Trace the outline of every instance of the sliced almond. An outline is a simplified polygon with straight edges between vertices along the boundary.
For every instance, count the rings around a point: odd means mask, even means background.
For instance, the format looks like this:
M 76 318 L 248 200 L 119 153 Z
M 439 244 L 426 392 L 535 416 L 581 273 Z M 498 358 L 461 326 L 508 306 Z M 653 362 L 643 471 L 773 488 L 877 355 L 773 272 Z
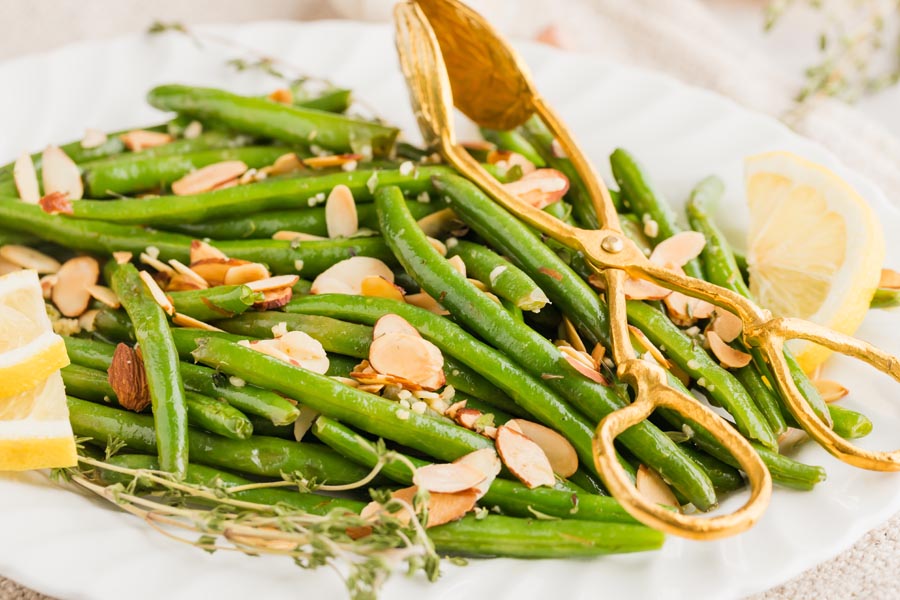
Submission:
M 30 269 L 35 271 L 40 274 L 57 273 L 61 266 L 57 260 L 45 254 L 26 246 L 11 244 L 0 246 L 0 257 L 24 269 Z
M 320 415 L 319 412 L 307 406 L 300 407 L 299 415 L 293 425 L 293 431 L 294 439 L 299 442 L 302 441 L 308 431 L 316 420 Z
M 454 256 L 448 259 L 448 263 L 459 273 L 464 277 L 468 276 L 467 275 L 467 270 L 466 265 L 462 258 L 458 255 L 454 255 Z
M 778 450 L 780 454 L 789 454 L 799 446 L 809 440 L 809 436 L 804 430 L 790 427 L 778 437 Z
M 78 324 L 82 331 L 91 332 L 95 331 L 95 320 L 100 311 L 99 309 L 92 309 L 84 312 L 78 319 Z
M 196 284 L 202 289 L 206 289 L 209 285 L 205 279 L 186 265 L 175 259 L 171 259 L 167 262 L 173 267 L 175 271 L 186 279 Z
M 461 518 L 475 507 L 477 499 L 477 493 L 473 488 L 455 493 L 430 492 L 427 507 L 428 511 L 427 528 L 438 526 Z M 412 505 L 414 497 L 418 490 L 417 486 L 398 490 L 392 493 L 392 498 L 405 501 Z
M 185 314 L 176 312 L 172 315 L 172 323 L 181 327 L 211 331 L 222 332 L 223 330 L 207 323 Z
M 204 260 L 213 259 L 228 259 L 228 257 L 222 252 L 208 243 L 200 240 L 192 240 L 190 250 L 190 263 L 193 264 Z
M 849 394 L 849 390 L 844 386 L 836 381 L 830 380 L 817 379 L 813 382 L 824 402 L 829 403 L 834 402 L 843 398 Z
M 519 428 L 519 432 L 539 446 L 549 461 L 554 473 L 564 478 L 571 476 L 578 468 L 578 456 L 572 444 L 564 437 L 554 430 L 537 423 L 523 419 L 513 419 L 508 424 L 513 423 Z
M 360 290 L 362 296 L 386 298 L 401 302 L 405 302 L 403 289 L 396 285 L 379 276 L 369 276 L 362 280 Z
M 659 364 L 667 368 L 671 366 L 671 364 L 662 353 L 642 331 L 636 327 L 629 325 L 628 327 L 630 332 L 639 342 L 643 347 L 644 352 L 649 352 L 652 358 Z
M 672 291 L 645 280 L 632 278 L 628 277 L 625 281 L 624 286 L 624 292 L 627 299 L 638 300 L 662 300 L 672 293 Z
M 456 464 L 463 464 L 475 468 L 484 475 L 484 479 L 472 488 L 478 493 L 477 494 L 476 500 L 484 496 L 499 473 L 502 467 L 502 463 L 494 448 L 482 448 L 458 458 L 453 462 Z
M 226 285 L 242 285 L 250 282 L 261 281 L 272 277 L 266 266 L 259 263 L 247 263 L 230 268 L 226 273 L 223 282 Z
M 126 148 L 133 152 L 138 152 L 145 149 L 160 146 L 172 142 L 175 138 L 171 135 L 166 133 L 144 130 L 132 130 L 119 136 Z
M 394 314 L 386 314 L 377 320 L 373 328 L 373 340 L 389 333 L 393 333 L 409 335 L 415 337 L 421 337 L 420 332 L 401 316 Z
M 124 343 L 119 343 L 116 347 L 108 372 L 108 382 L 116 394 L 117 400 L 122 407 L 135 412 L 140 412 L 144 410 L 150 405 L 151 401 L 144 364 L 138 351 Z
M 42 291 L 42 295 L 45 300 L 50 300 L 52 296 L 52 290 L 58 280 L 57 274 L 49 274 L 41 277 L 39 281 Z M 14 270 L 18 270 L 21 268 L 14 265 Z
M 281 275 L 259 280 L 251 281 L 244 284 L 253 291 L 260 292 L 267 292 L 277 290 L 284 288 L 292 288 L 299 280 L 299 276 L 295 275 Z
M 270 167 L 267 167 L 261 170 L 269 175 L 280 175 L 292 173 L 304 169 L 304 165 L 300 160 L 295 153 L 287 153 L 278 157 Z
M 565 175 L 555 169 L 541 168 L 527 174 L 517 181 L 508 183 L 502 185 L 508 192 L 516 196 L 521 200 L 537 208 L 541 209 L 561 199 L 569 189 L 569 180 Z
M 321 236 L 300 232 L 284 230 L 285 231 L 279 231 L 274 234 L 271 239 L 283 241 L 319 241 L 328 239 L 328 238 Z
M 650 256 L 650 261 L 667 268 L 682 267 L 690 261 L 698 257 L 706 245 L 706 238 L 702 233 L 691 231 L 682 231 L 660 242 L 653 250 Z
M 740 368 L 748 365 L 752 359 L 751 355 L 736 349 L 727 344 L 714 330 L 707 330 L 706 335 L 710 349 L 723 366 L 727 368 Z
M 380 373 L 398 376 L 417 383 L 427 390 L 436 390 L 445 384 L 443 368 L 444 360 L 440 350 L 432 343 L 420 337 L 402 333 L 386 333 L 372 341 L 369 352 L 369 360 L 373 368 Z
M 51 299 L 62 314 L 67 317 L 78 317 L 87 309 L 91 299 L 90 287 L 95 285 L 99 277 L 99 264 L 95 258 L 87 256 L 80 256 L 67 261 L 62 265 L 57 273 L 57 281 L 52 290 Z
M 42 174 L 44 193 L 51 194 L 58 192 L 66 195 L 69 200 L 77 200 L 83 197 L 84 190 L 80 170 L 74 161 L 62 150 L 56 146 L 48 146 L 42 154 Z
M 207 165 L 184 176 L 171 184 L 172 193 L 179 196 L 199 194 L 210 191 L 222 184 L 230 181 L 238 177 L 248 170 L 248 166 L 243 161 L 235 160 L 228 160 Z
M 556 481 L 548 458 L 541 448 L 534 442 L 508 425 L 502 425 L 497 429 L 496 444 L 497 451 L 506 467 L 524 484 L 531 489 L 541 486 L 553 487 Z
M 294 98 L 293 92 L 288 88 L 279 88 L 268 94 L 268 99 L 278 103 L 289 105 L 293 104 Z
M 600 343 L 596 343 L 590 354 L 590 355 L 596 365 L 601 365 L 606 353 L 606 348 Z
M 87 290 L 91 297 L 112 308 L 119 308 L 121 304 L 119 299 L 113 290 L 105 286 L 95 284 L 88 286 Z
M 175 309 L 170 298 L 162 290 L 159 285 L 147 271 L 140 271 L 139 275 L 144 282 L 148 290 L 153 298 L 166 314 L 171 315 L 175 314 Z
M 673 291 L 663 299 L 666 306 L 669 317 L 678 325 L 683 326 L 687 326 L 691 325 L 700 319 L 706 319 L 712 316 L 715 310 L 715 306 L 710 303 L 700 299 L 691 297 L 676 291 Z
M 724 342 L 729 343 L 738 338 L 743 333 L 743 323 L 740 318 L 729 311 L 716 307 L 714 315 L 715 315 L 711 325 L 713 331 L 715 331 Z
M 85 134 L 80 143 L 81 147 L 87 149 L 97 148 L 107 142 L 108 138 L 107 134 L 103 131 L 91 128 L 85 129 Z
M 310 289 L 310 294 L 323 294 L 332 293 L 354 295 L 360 295 L 362 281 L 366 278 L 372 276 L 380 276 L 392 284 L 394 280 L 394 275 L 390 268 L 382 261 L 371 257 L 357 256 L 339 262 L 327 269 L 315 278 Z
M 452 418 L 461 426 L 474 431 L 476 430 L 478 424 L 478 420 L 485 414 L 476 409 L 468 408 L 458 408 Z
M 184 129 L 182 133 L 182 137 L 189 140 L 193 139 L 197 139 L 203 132 L 203 125 L 201 122 L 194 120 L 189 123 Z
M 262 292 L 264 298 L 258 301 L 253 304 L 253 308 L 260 311 L 275 310 L 284 306 L 289 303 L 292 298 L 293 292 L 292 288 L 288 287 Z
M 608 385 L 608 383 L 604 376 L 594 367 L 586 365 L 584 361 L 580 358 L 569 354 L 567 350 L 571 350 L 576 353 L 579 351 L 569 348 L 560 348 L 562 357 L 576 370 L 581 374 L 595 382 L 604 385 Z
M 139 256 L 139 260 L 143 263 L 156 269 L 159 273 L 163 273 L 170 276 L 175 274 L 175 270 L 170 266 L 157 258 L 146 253 L 142 252 Z
M 298 331 L 290 331 L 276 339 L 282 350 L 302 367 L 315 373 L 324 374 L 329 369 L 329 360 L 321 343 L 317 340 L 304 332 Z
M 900 289 L 900 272 L 890 269 L 882 269 L 879 285 L 880 288 L 896 289 Z
M 421 292 L 413 294 L 407 294 L 404 298 L 407 303 L 427 310 L 438 315 L 449 315 L 450 313 L 431 296 L 425 292 Z
M 164 286 L 166 291 L 193 291 L 207 289 L 207 287 L 199 285 L 193 280 L 187 278 L 180 274 L 177 273 L 168 277 L 168 282 L 164 284 Z M 164 277 L 163 273 L 159 275 Z M 157 277 L 158 280 L 161 277 Z
M 448 208 L 440 210 L 425 216 L 417 221 L 418 224 L 426 236 L 434 238 L 442 237 L 446 234 L 460 227 L 462 222 L 453 210 Z
M 230 258 L 228 259 L 218 259 L 212 258 L 198 261 L 191 264 L 190 268 L 211 286 L 223 285 L 226 274 L 232 268 L 239 265 L 248 264 L 248 261 Z M 144 262 L 144 253 L 140 257 Z M 155 267 L 152 263 L 146 262 Z
M 326 226 L 329 238 L 349 237 L 355 234 L 359 229 L 356 203 L 350 188 L 342 184 L 334 187 L 328 196 L 325 206 L 325 216 Z
M 680 510 L 680 505 L 673 492 L 657 473 L 642 464 L 639 466 L 636 477 L 636 490 L 647 500 L 655 504 L 673 507 Z
M 458 463 L 443 464 L 437 463 L 418 468 L 415 473 L 413 479 L 414 484 L 431 492 L 453 493 L 469 489 L 474 487 L 486 478 L 485 474 L 475 467 Z
M 131 261 L 133 257 L 133 253 L 125 251 L 117 251 L 112 253 L 113 258 L 116 263 L 120 265 L 125 264 Z
M 41 197 L 36 171 L 31 156 L 27 153 L 23 153 L 15 162 L 13 169 L 13 174 L 14 182 L 21 200 L 30 204 L 37 204 Z
M 5 259 L 0 256 L 0 275 L 5 275 L 9 273 L 17 271 L 22 270 L 22 267 Z M 49 297 L 49 287 L 46 292 L 45 298 L 48 299 Z
M 526 175 L 536 170 L 536 166 L 524 156 L 516 152 L 505 150 L 494 150 L 489 153 L 487 157 L 487 162 L 496 165 L 502 169 L 507 170 L 516 166 L 520 167 L 522 174 Z
M 448 253 L 448 249 L 446 245 L 441 241 L 435 238 L 429 237 L 431 236 L 426 236 L 428 242 L 442 257 L 446 257 Z
M 336 155 L 331 155 L 306 158 L 302 161 L 305 166 L 316 169 L 335 167 L 342 166 L 352 162 L 356 162 L 364 159 L 363 154 L 340 154 Z
M 561 352 L 580 362 L 585 366 L 592 369 L 596 369 L 598 366 L 586 352 L 580 351 L 560 340 L 560 344 L 559 348 Z
M 62 214 L 73 214 L 72 204 L 67 194 L 63 192 L 52 192 L 40 198 L 38 203 L 44 212 L 51 215 Z

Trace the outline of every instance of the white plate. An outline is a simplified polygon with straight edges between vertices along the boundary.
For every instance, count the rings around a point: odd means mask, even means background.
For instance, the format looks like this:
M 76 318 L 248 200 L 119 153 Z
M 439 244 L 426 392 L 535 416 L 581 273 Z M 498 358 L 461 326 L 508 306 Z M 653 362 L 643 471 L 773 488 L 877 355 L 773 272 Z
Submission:
M 395 576 L 387 586 L 385 597 L 398 598 L 484 599 L 558 597 L 577 599 L 604 597 L 700 598 L 735 597 L 769 588 L 834 555 L 900 508 L 900 476 L 859 471 L 838 463 L 816 447 L 806 447 L 799 458 L 828 467 L 829 480 L 809 494 L 777 489 L 768 513 L 754 529 L 738 537 L 708 544 L 670 538 L 661 552 L 584 561 L 473 561 L 467 568 L 449 568 L 437 585 Z M 254 559 L 228 554 L 210 555 L 166 540 L 135 519 L 98 502 L 56 488 L 38 474 L 0 478 L 0 573 L 39 590 L 62 598 L 249 598 L 341 597 L 342 586 L 330 571 L 305 572 L 280 559 Z M 671 198 L 680 203 L 696 181 L 713 172 L 725 178 L 730 190 L 720 215 L 728 230 L 738 236 L 746 217 L 740 190 L 742 157 L 761 151 L 785 148 L 826 164 L 847 178 L 876 207 L 886 231 L 900 231 L 900 214 L 871 183 L 842 167 L 833 156 L 769 118 L 753 114 L 724 99 L 658 75 L 532 45 L 521 46 L 539 86 L 571 126 L 601 171 L 608 175 L 607 156 L 616 145 L 632 149 Z M 170 35 L 154 38 L 132 36 L 109 42 L 84 44 L 0 65 L 5 92 L 0 99 L 0 159 L 11 159 L 24 149 L 37 149 L 48 142 L 79 138 L 85 127 L 111 129 L 157 122 L 161 117 L 142 102 L 150 86 L 166 82 L 205 84 L 256 93 L 274 88 L 273 82 L 257 74 L 236 74 L 222 65 L 231 54 L 215 46 L 201 50 L 184 37 Z M 387 118 L 412 132 L 414 124 L 394 55 L 391 34 L 387 27 L 341 22 L 311 24 L 263 23 L 212 29 L 296 64 L 307 74 L 323 76 L 352 89 Z M 891 406 L 899 388 L 843 360 L 835 360 L 827 372 L 853 390 L 847 406 L 863 408 L 877 425 L 863 447 L 893 449 L 900 429 L 900 411 Z M 874 312 L 858 335 L 894 353 L 900 353 L 897 316 Z M 889 264 L 900 265 L 900 237 L 888 237 Z

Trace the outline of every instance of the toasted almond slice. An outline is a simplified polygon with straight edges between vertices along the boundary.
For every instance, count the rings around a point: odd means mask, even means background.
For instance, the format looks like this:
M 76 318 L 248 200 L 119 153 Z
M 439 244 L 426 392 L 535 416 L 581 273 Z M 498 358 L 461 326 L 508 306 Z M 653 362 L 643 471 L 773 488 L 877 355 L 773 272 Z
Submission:
M 809 436 L 804 430 L 790 427 L 778 437 L 778 450 L 780 454 L 789 454 L 800 445 L 809 440 Z
M 469 489 L 483 481 L 487 477 L 479 469 L 465 464 L 453 463 L 445 464 L 437 463 L 418 468 L 413 477 L 414 484 L 431 492 L 453 493 Z
M 502 464 L 494 448 L 482 448 L 458 458 L 453 462 L 456 464 L 463 464 L 475 468 L 484 475 L 484 479 L 472 488 L 478 493 L 477 494 L 476 500 L 484 496 L 487 492 L 490 486 L 501 470 Z
M 42 210 L 46 213 L 51 215 L 62 214 L 73 214 L 72 204 L 67 194 L 60 192 L 53 192 L 41 197 L 38 203 Z
M 305 166 L 316 169 L 342 166 L 349 163 L 359 161 L 365 158 L 362 154 L 339 154 L 337 155 L 321 156 L 306 158 L 302 161 Z
M 107 134 L 99 129 L 87 128 L 83 137 L 80 143 L 81 147 L 87 149 L 97 148 L 107 142 L 108 138 Z
M 270 278 L 271 274 L 264 264 L 256 263 L 247 263 L 230 268 L 226 273 L 223 281 L 225 285 L 240 285 L 248 283 L 261 281 Z
M 112 308 L 119 308 L 121 304 L 119 299 L 113 290 L 105 286 L 95 284 L 88 286 L 87 290 L 91 297 Z
M 488 288 L 481 280 L 471 278 L 467 278 L 467 281 L 482 292 L 488 292 Z
M 325 237 L 301 232 L 286 231 L 279 231 L 272 235 L 272 239 L 284 241 L 319 241 L 329 239 Z
M 83 331 L 92 332 L 95 330 L 95 320 L 100 311 L 99 309 L 91 309 L 84 312 L 78 319 L 78 325 Z
M 639 466 L 636 478 L 636 490 L 649 501 L 656 504 L 673 507 L 680 510 L 680 505 L 674 494 L 668 486 L 657 473 L 642 464 Z
M 315 373 L 324 374 L 329 369 L 329 360 L 321 343 L 304 332 L 298 331 L 289 331 L 275 340 L 279 348 L 302 367 Z
M 52 290 L 58 280 L 57 274 L 49 274 L 41 277 L 39 281 L 42 291 L 42 295 L 45 300 L 50 300 L 52 296 Z M 14 270 L 18 270 L 21 268 L 14 265 Z M 1 269 L 0 273 L 2 273 Z
M 253 291 L 261 292 L 265 292 L 277 290 L 284 288 L 292 288 L 299 280 L 299 276 L 295 275 L 281 275 L 259 280 L 251 281 L 244 284 Z
M 732 347 L 723 341 L 721 337 L 713 330 L 707 330 L 706 336 L 709 343 L 710 349 L 723 366 L 727 368 L 740 368 L 749 364 L 752 359 L 751 355 L 743 352 Z
M 827 403 L 834 402 L 843 398 L 849 394 L 849 390 L 844 386 L 836 381 L 830 380 L 817 379 L 813 382 L 823 399 Z
M 425 216 L 417 221 L 418 224 L 426 236 L 433 238 L 441 237 L 445 234 L 458 228 L 462 222 L 453 210 L 448 208 L 440 210 Z
M 334 187 L 328 196 L 325 207 L 325 214 L 326 226 L 329 238 L 351 237 L 359 230 L 356 204 L 351 190 L 345 185 L 341 184 Z
M 144 282 L 153 298 L 160 306 L 166 314 L 171 315 L 175 314 L 175 308 L 168 296 L 163 291 L 159 286 L 159 285 L 147 271 L 140 271 L 139 275 Z
M 181 196 L 199 194 L 213 190 L 226 183 L 236 179 L 249 169 L 243 161 L 235 160 L 228 160 L 210 164 L 189 173 L 171 184 L 171 189 L 173 194 Z
M 454 256 L 448 259 L 448 263 L 459 273 L 464 277 L 468 276 L 467 275 L 467 270 L 466 265 L 462 258 L 458 255 L 454 255 Z
M 900 272 L 890 269 L 882 269 L 879 285 L 880 288 L 896 289 L 900 289 Z
M 421 337 L 420 332 L 401 316 L 394 314 L 385 314 L 376 321 L 373 330 L 373 339 L 377 339 L 383 335 L 390 333 L 396 333 L 408 335 L 415 337 Z
M 197 285 L 202 289 L 205 289 L 209 287 L 208 282 L 201 276 L 186 265 L 185 265 L 176 259 L 171 259 L 167 262 L 174 268 L 176 272 Z
M 302 441 L 308 431 L 321 413 L 307 406 L 302 406 L 300 409 L 300 413 L 293 425 L 293 431 L 294 439 L 299 442 Z
M 320 294 L 333 293 L 353 295 L 360 295 L 362 281 L 366 278 L 372 276 L 380 276 L 392 284 L 394 280 L 394 275 L 390 268 L 383 262 L 375 258 L 360 256 L 356 256 L 339 262 L 327 269 L 315 278 L 310 289 L 310 294 Z
M 514 423 L 522 434 L 539 446 L 549 461 L 554 473 L 564 478 L 571 476 L 578 469 L 578 456 L 572 444 L 564 437 L 552 429 L 537 423 L 523 419 L 514 419 L 509 422 Z
M 139 255 L 139 259 L 142 263 L 152 267 L 160 273 L 163 273 L 171 276 L 175 274 L 175 270 L 169 265 L 150 255 L 144 252 Z
M 144 130 L 132 130 L 119 136 L 126 148 L 133 152 L 138 152 L 145 149 L 159 146 L 170 143 L 174 140 L 173 136 L 167 133 Z
M 507 170 L 512 167 L 516 166 L 520 167 L 522 174 L 526 175 L 535 171 L 536 167 L 533 163 L 524 156 L 516 152 L 505 150 L 494 150 L 488 154 L 487 159 L 488 163 L 497 165 L 499 167 Z
M 191 269 L 211 286 L 223 285 L 225 276 L 230 269 L 238 265 L 248 264 L 248 261 L 230 258 L 228 259 L 218 259 L 210 258 L 191 263 Z M 152 266 L 156 266 L 148 262 Z
M 209 259 L 228 259 L 228 257 L 222 252 L 208 243 L 200 240 L 192 240 L 190 250 L 190 263 L 192 264 Z
M 405 301 L 409 304 L 428 310 L 433 313 L 439 315 L 449 315 L 450 313 L 433 298 L 425 292 L 421 292 L 414 294 L 409 294 L 404 297 Z
M 668 315 L 677 325 L 684 326 L 688 326 L 694 323 L 699 319 L 705 319 L 711 317 L 715 310 L 715 306 L 706 301 L 688 296 L 679 292 L 673 291 L 663 299 L 667 309 Z
M 95 258 L 87 256 L 80 256 L 71 259 L 62 264 L 57 274 L 57 281 L 53 288 L 51 296 L 53 303 L 65 317 L 77 317 L 87 310 L 91 297 L 89 288 L 95 285 L 99 277 L 99 264 Z
M 496 444 L 497 451 L 506 467 L 523 483 L 529 488 L 544 486 L 554 487 L 556 481 L 548 458 L 541 448 L 534 442 L 508 425 L 502 425 L 497 429 Z
M 426 236 L 429 243 L 442 257 L 446 257 L 448 250 L 446 245 L 442 241 L 432 237 Z
M 120 265 L 125 264 L 131 261 L 133 257 L 133 253 L 125 251 L 117 251 L 112 253 L 113 258 L 116 263 Z
M 660 242 L 652 251 L 649 260 L 654 263 L 668 268 L 676 267 L 681 268 L 690 261 L 699 256 L 706 244 L 706 238 L 702 233 L 691 231 L 682 231 Z
M 373 368 L 380 373 L 398 376 L 417 383 L 427 390 L 436 390 L 445 383 L 443 368 L 444 359 L 439 349 L 432 343 L 420 337 L 402 333 L 389 332 L 373 340 L 369 352 L 369 360 Z
M 466 407 L 467 403 L 467 400 L 463 400 L 451 403 L 443 413 L 447 417 L 455 419 L 458 411 Z
M 608 385 L 607 381 L 602 374 L 597 371 L 596 368 L 587 366 L 582 359 L 570 355 L 561 348 L 561 356 L 576 370 L 581 374 L 595 382 L 604 385 Z
M 569 180 L 565 175 L 555 169 L 541 168 L 527 174 L 517 181 L 508 183 L 502 185 L 507 191 L 535 207 L 541 209 L 557 201 L 563 197 L 569 188 Z
M 292 299 L 293 291 L 291 287 L 286 287 L 262 292 L 263 299 L 254 303 L 252 308 L 263 311 L 277 309 L 286 305 Z
M 182 327 L 212 331 L 222 332 L 223 330 L 214 326 L 182 313 L 175 312 L 172 318 L 172 323 L 181 327 Z
M 743 328 L 743 323 L 740 318 L 729 311 L 717 307 L 714 312 L 715 317 L 711 325 L 713 331 L 715 331 L 724 342 L 729 343 L 735 340 L 742 334 Z
M 645 352 L 649 352 L 655 361 L 661 365 L 668 368 L 671 364 L 662 353 L 641 330 L 633 326 L 629 325 L 629 330 L 634 337 L 643 345 Z
M 438 492 L 430 492 L 427 507 L 428 511 L 427 528 L 438 526 L 462 518 L 467 513 L 474 508 L 477 500 L 477 492 L 471 488 L 463 491 L 451 494 Z M 392 493 L 392 498 L 404 501 L 411 505 L 418 490 L 417 486 L 397 490 Z
M 360 290 L 362 296 L 387 298 L 401 302 L 405 302 L 404 297 L 403 289 L 396 285 L 379 276 L 369 276 L 362 280 Z
M 194 291 L 208 288 L 199 285 L 193 280 L 187 278 L 180 274 L 176 273 L 176 274 L 169 276 L 168 282 L 164 283 L 165 291 Z
M 672 293 L 672 291 L 645 280 L 632 278 L 625 279 L 624 292 L 627 299 L 638 300 L 662 300 Z
M 491 142 L 484 140 L 469 140 L 460 142 L 460 145 L 469 150 L 480 152 L 488 153 L 496 150 L 497 146 Z
M 304 169 L 304 165 L 300 160 L 295 153 L 287 153 L 278 157 L 270 167 L 265 168 L 264 172 L 265 172 L 269 175 L 281 175 L 290 173 Z
M 293 92 L 288 88 L 279 88 L 268 94 L 268 99 L 281 104 L 291 105 L 294 100 Z
M 199 137 L 203 132 L 203 124 L 199 121 L 194 120 L 189 123 L 184 129 L 182 135 L 183 139 L 195 139 Z
M 562 353 L 580 362 L 586 367 L 592 369 L 596 369 L 597 367 L 593 360 L 586 352 L 580 351 L 571 346 L 565 345 L 561 345 L 559 348 Z
M 13 169 L 13 174 L 14 182 L 21 200 L 30 204 L 37 204 L 41 197 L 37 176 L 31 156 L 27 153 L 23 153 L 15 162 Z
M 35 271 L 40 274 L 57 273 L 61 266 L 57 260 L 45 254 L 26 246 L 11 244 L 0 246 L 0 257 L 24 269 L 30 269 Z
M 77 200 L 83 197 L 84 190 L 80 170 L 73 160 L 59 147 L 50 145 L 42 152 L 42 174 L 44 193 L 49 195 L 58 192 L 66 195 L 69 200 Z
M 597 343 L 591 351 L 590 355 L 598 369 L 600 364 L 601 364 L 606 353 L 606 349 L 601 343 Z
M 459 408 L 454 414 L 453 419 L 461 426 L 471 430 L 476 430 L 478 420 L 483 416 L 482 412 L 476 409 L 468 408 Z

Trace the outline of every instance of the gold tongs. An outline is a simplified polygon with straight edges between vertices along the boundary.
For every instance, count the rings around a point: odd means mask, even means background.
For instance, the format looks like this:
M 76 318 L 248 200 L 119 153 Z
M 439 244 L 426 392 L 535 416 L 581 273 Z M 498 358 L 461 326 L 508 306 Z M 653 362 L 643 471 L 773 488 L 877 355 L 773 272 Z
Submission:
M 480 15 L 456 0 L 417 0 L 413 3 L 399 3 L 395 9 L 396 43 L 415 113 L 426 143 L 439 149 L 447 162 L 476 183 L 499 204 L 551 238 L 581 253 L 604 280 L 611 325 L 611 349 L 619 378 L 634 388 L 635 402 L 606 416 L 596 428 L 593 445 L 596 465 L 607 488 L 631 515 L 648 525 L 673 534 L 694 539 L 714 539 L 733 535 L 751 527 L 762 515 L 771 497 L 771 476 L 750 443 L 727 422 L 691 396 L 667 385 L 667 372 L 658 364 L 640 358 L 630 343 L 624 289 L 626 277 L 638 278 L 710 303 L 736 314 L 743 323 L 743 342 L 760 350 L 792 414 L 813 439 L 841 460 L 862 468 L 886 471 L 900 470 L 900 451 L 886 453 L 861 450 L 835 434 L 809 406 L 793 382 L 783 353 L 786 339 L 804 339 L 864 361 L 900 381 L 900 360 L 861 341 L 799 319 L 773 318 L 771 313 L 736 293 L 651 263 L 636 245 L 623 234 L 608 189 L 587 160 L 565 126 L 537 92 L 526 67 L 516 53 Z M 750 481 L 750 496 L 742 507 L 730 514 L 703 519 L 675 513 L 649 501 L 639 494 L 615 456 L 614 438 L 661 407 L 671 408 L 707 430 L 733 455 Z M 511 195 L 456 142 L 452 120 L 454 105 L 480 126 L 500 130 L 514 129 L 536 114 L 551 132 L 587 187 L 602 228 L 591 231 L 571 226 Z

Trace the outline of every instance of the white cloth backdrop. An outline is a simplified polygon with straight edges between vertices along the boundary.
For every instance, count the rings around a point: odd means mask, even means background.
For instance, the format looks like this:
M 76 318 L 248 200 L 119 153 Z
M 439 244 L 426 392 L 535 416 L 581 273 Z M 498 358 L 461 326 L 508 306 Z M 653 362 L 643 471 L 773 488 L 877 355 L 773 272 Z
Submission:
M 552 24 L 562 45 L 575 51 L 601 53 L 608 58 L 666 72 L 691 84 L 713 89 L 752 109 L 780 118 L 790 110 L 798 81 L 796 66 L 816 56 L 803 46 L 816 34 L 813 29 L 777 33 L 771 42 L 760 41 L 762 1 L 743 0 L 469 0 L 508 35 L 530 39 Z M 308 19 L 343 17 L 368 20 L 388 20 L 393 0 L 153 0 L 29 0 L 0 0 L 0 14 L 8 25 L 0 44 L 0 58 L 45 50 L 79 39 L 101 38 L 145 29 L 154 18 L 190 23 L 229 22 L 275 18 Z M 846 163 L 878 183 L 890 198 L 900 200 L 900 140 L 890 132 L 900 133 L 900 91 L 893 90 L 856 108 L 831 100 L 816 101 L 790 124 L 801 133 L 825 145 Z M 900 515 L 885 526 L 868 534 L 847 552 L 782 586 L 758 596 L 756 600 L 819 598 L 900 598 Z M 0 577 L 0 600 L 43 598 Z

